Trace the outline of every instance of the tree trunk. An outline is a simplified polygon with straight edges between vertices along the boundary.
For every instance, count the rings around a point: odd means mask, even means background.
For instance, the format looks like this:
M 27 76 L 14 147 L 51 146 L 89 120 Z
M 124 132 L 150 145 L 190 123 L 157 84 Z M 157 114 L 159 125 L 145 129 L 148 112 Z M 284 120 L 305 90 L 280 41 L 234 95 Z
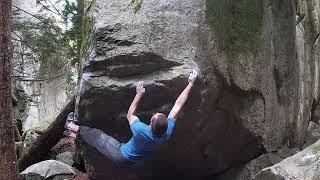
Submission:
M 84 0 L 77 0 L 77 6 L 80 18 L 82 18 L 84 14 Z
M 27 151 L 19 160 L 19 170 L 22 171 L 31 165 L 39 162 L 43 160 L 52 148 L 63 136 L 64 126 L 66 118 L 69 112 L 74 111 L 75 103 L 75 98 L 73 98 L 60 113 L 56 118 L 50 125 L 35 141 Z
M 81 80 L 82 74 L 82 55 L 83 55 L 81 51 L 81 47 L 83 43 L 83 25 L 84 9 L 84 0 L 77 0 L 78 17 L 79 23 L 80 32 L 78 42 L 79 40 L 78 45 L 77 55 L 78 61 L 78 77 L 77 84 L 79 85 Z
M 14 128 L 12 116 L 12 110 L 11 87 L 11 65 L 12 55 L 11 32 L 11 0 L 0 0 L 0 160 L 0 179 L 15 180 L 19 179 L 16 163 L 17 158 L 15 151 L 14 132 Z

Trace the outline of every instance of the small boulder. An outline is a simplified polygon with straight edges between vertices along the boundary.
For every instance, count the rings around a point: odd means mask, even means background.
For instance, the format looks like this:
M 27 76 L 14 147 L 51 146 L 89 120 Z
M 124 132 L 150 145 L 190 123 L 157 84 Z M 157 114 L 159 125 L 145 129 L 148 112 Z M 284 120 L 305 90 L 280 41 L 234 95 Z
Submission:
M 295 179 L 312 180 L 316 180 L 320 179 L 320 140 L 314 144 L 309 146 L 302 151 L 292 156 L 287 158 L 279 163 L 272 166 L 264 169 L 258 173 L 255 179 L 258 180 L 277 180 L 279 179 L 284 180 Z
M 61 162 L 54 160 L 46 160 L 33 165 L 27 168 L 27 169 L 20 173 L 21 176 L 23 180 L 35 179 L 33 178 L 36 177 L 36 179 L 50 179 L 54 180 L 63 179 L 71 179 L 74 177 L 75 173 L 72 167 L 71 166 Z

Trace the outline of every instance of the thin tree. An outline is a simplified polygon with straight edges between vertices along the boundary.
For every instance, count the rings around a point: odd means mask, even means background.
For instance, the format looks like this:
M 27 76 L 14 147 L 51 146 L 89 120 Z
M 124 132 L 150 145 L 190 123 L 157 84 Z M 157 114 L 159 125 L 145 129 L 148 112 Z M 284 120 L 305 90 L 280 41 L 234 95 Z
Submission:
M 14 129 L 12 117 L 12 110 L 11 87 L 11 64 L 12 56 L 11 33 L 11 10 L 12 0 L 0 0 L 0 179 L 7 180 L 17 180 L 19 179 L 17 167 L 16 163 L 17 159 L 15 151 L 14 133 Z
M 78 45 L 77 49 L 78 67 L 78 80 L 77 84 L 80 84 L 80 82 L 82 75 L 82 64 L 81 57 L 83 52 L 81 52 L 81 47 L 83 39 L 82 35 L 83 31 L 83 25 L 84 9 L 84 0 L 77 0 L 77 6 L 78 26 L 79 30 Z

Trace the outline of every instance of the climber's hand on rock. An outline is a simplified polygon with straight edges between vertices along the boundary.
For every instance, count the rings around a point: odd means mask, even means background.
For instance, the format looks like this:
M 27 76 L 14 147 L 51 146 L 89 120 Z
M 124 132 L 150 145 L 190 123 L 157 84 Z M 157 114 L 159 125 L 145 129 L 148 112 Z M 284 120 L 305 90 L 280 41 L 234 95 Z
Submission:
M 143 95 L 145 92 L 145 88 L 143 87 L 143 83 L 145 82 L 142 81 L 140 81 L 136 83 L 136 93 L 140 95 Z
M 193 70 L 189 77 L 188 81 L 190 81 L 188 82 L 193 84 L 198 74 L 196 70 Z

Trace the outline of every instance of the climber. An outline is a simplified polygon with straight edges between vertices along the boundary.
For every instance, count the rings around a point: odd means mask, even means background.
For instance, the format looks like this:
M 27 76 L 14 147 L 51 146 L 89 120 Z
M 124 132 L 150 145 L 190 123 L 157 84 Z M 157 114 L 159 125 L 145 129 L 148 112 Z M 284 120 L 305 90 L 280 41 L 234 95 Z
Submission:
M 143 86 L 143 81 L 141 81 L 136 84 L 136 94 L 134 99 L 130 106 L 127 114 L 127 118 L 133 135 L 127 143 L 123 144 L 112 137 L 104 133 L 100 130 L 83 126 L 79 126 L 75 124 L 77 120 L 76 119 L 73 112 L 69 114 L 66 121 L 64 135 L 72 137 L 91 146 L 111 160 L 120 167 L 130 166 L 136 163 L 143 162 L 151 157 L 152 153 L 160 147 L 160 145 L 170 137 L 178 114 L 185 103 L 189 95 L 191 89 L 197 76 L 197 72 L 193 71 L 189 77 L 189 82 L 187 86 L 179 96 L 168 116 L 168 119 L 163 113 L 157 113 L 152 116 L 150 121 L 150 125 L 145 124 L 135 115 L 136 109 L 140 100 L 143 96 L 145 92 L 145 88 Z

